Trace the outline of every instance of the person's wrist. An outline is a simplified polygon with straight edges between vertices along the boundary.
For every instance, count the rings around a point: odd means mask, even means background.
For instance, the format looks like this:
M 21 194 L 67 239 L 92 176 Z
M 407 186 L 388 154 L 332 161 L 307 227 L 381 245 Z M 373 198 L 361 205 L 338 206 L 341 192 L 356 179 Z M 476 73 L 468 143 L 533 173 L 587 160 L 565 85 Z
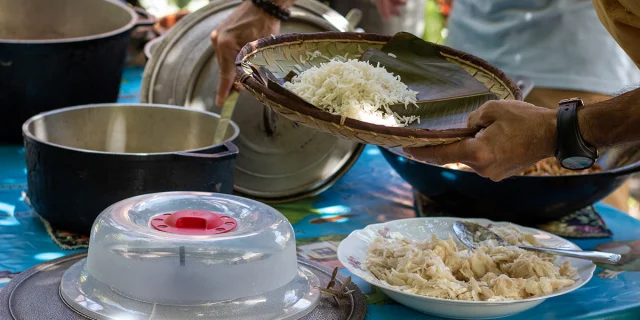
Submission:
M 544 157 L 554 157 L 556 152 L 557 146 L 557 109 L 545 109 L 542 114 L 543 124 L 543 138 L 544 144 L 542 152 Z
M 275 19 L 278 21 L 288 20 L 290 13 L 289 7 L 295 2 L 291 0 L 244 0 L 243 2 L 252 4 L 251 5 L 255 8 L 259 10 L 271 19 Z
M 284 9 L 288 9 L 292 6 L 295 1 L 296 0 L 270 0 Z
M 256 17 L 256 21 L 271 23 L 279 23 L 280 20 L 273 16 L 269 14 L 262 9 L 253 4 L 251 0 L 246 0 L 241 3 L 240 6 L 243 7 L 243 15 L 251 16 Z
M 592 132 L 589 130 L 592 126 L 590 124 L 589 114 L 589 110 L 584 107 L 577 109 L 577 113 L 578 123 L 579 130 L 584 142 L 593 147 L 598 148 L 599 144 Z

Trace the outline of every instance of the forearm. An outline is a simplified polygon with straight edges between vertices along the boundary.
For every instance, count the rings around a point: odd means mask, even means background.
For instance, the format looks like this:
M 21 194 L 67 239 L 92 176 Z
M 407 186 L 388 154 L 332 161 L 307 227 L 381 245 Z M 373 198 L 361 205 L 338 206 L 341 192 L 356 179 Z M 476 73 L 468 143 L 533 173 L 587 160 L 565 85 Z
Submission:
M 580 108 L 578 112 L 578 121 L 582 135 L 586 142 L 600 149 L 622 144 L 636 142 L 640 143 L 640 89 L 639 88 L 608 100 L 597 103 Z

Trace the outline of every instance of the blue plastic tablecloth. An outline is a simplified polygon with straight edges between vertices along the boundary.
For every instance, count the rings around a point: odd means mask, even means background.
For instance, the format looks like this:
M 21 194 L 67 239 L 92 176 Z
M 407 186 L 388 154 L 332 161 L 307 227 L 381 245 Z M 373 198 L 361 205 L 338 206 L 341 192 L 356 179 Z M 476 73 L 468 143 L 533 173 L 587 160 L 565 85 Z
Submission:
M 301 255 L 309 259 L 310 248 L 323 248 L 324 257 L 318 258 L 316 254 L 312 259 L 328 266 L 340 266 L 335 257 L 335 250 L 340 240 L 356 229 L 360 229 L 369 224 L 396 219 L 415 217 L 411 188 L 389 167 L 377 148 L 368 146 L 352 169 L 331 188 L 318 196 L 275 207 L 286 215 L 293 224 Z M 24 156 L 22 146 L 0 146 L 0 288 L 10 277 L 7 272 L 20 272 L 39 263 L 80 251 L 66 251 L 59 248 L 49 237 L 41 221 L 22 200 L 22 192 L 26 187 Z M 593 279 L 582 288 L 566 295 L 550 299 L 530 310 L 507 319 L 640 319 L 640 273 L 622 273 L 613 278 L 599 277 L 601 270 L 597 270 Z M 571 240 L 584 249 L 592 249 L 598 244 L 614 241 L 628 241 L 640 239 L 640 221 L 603 204 L 595 206 L 615 235 L 611 239 Z M 361 280 L 353 279 L 367 295 L 367 320 L 404 319 L 439 319 L 416 312 L 400 305 L 385 297 L 382 293 Z M 121 102 L 137 102 L 140 83 L 141 68 L 126 70 L 121 91 Z M 344 274 L 348 274 L 345 268 L 341 270 Z

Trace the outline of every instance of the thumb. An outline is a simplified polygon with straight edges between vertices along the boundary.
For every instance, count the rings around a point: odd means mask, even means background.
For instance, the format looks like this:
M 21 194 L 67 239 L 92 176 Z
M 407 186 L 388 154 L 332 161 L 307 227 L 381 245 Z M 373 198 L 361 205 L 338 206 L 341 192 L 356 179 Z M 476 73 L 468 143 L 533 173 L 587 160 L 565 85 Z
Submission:
M 475 138 L 468 138 L 459 142 L 443 145 L 430 147 L 410 148 L 406 148 L 403 150 L 417 160 L 438 165 L 442 165 L 446 164 L 459 162 L 467 164 L 473 161 L 476 147 L 478 143 Z
M 217 29 L 213 31 L 212 31 L 210 35 L 210 39 L 215 49 L 216 44 L 216 40 L 217 40 L 218 33 Z
M 230 93 L 234 85 L 236 78 L 235 61 L 235 55 L 233 50 L 225 49 L 221 46 L 218 46 L 220 50 L 216 50 L 216 57 L 219 69 L 219 80 L 216 97 L 216 105 L 220 107 L 224 104 Z
M 485 128 L 490 126 L 494 122 L 495 122 L 500 113 L 499 110 L 496 110 L 496 105 L 494 101 L 489 101 L 476 110 L 471 113 L 468 118 L 467 123 L 468 128 Z

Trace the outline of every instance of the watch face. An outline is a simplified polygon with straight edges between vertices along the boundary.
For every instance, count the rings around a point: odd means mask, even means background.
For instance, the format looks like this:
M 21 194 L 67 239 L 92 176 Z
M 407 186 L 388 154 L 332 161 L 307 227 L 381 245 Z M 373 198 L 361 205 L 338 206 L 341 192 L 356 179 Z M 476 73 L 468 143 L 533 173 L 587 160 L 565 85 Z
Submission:
M 594 164 L 594 160 L 590 158 L 577 156 L 575 157 L 570 157 L 562 160 L 562 166 L 567 169 L 574 170 L 581 170 L 589 168 Z

